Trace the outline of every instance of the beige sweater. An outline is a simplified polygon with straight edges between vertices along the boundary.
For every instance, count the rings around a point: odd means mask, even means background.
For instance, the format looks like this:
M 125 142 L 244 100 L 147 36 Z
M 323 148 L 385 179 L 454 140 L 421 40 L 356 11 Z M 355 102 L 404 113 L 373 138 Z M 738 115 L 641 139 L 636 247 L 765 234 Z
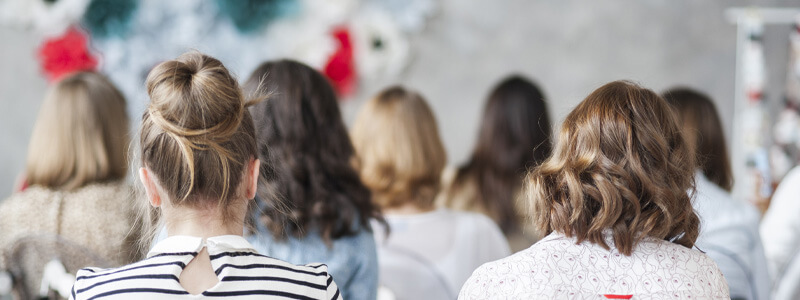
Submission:
M 26 236 L 48 234 L 56 234 L 71 242 L 87 248 L 114 266 L 126 265 L 136 259 L 131 243 L 138 237 L 138 232 L 133 232 L 132 228 L 134 217 L 131 187 L 123 181 L 109 183 L 91 184 L 70 192 L 57 191 L 37 186 L 32 186 L 22 192 L 17 193 L 0 203 L 0 269 L 6 265 L 5 257 L 18 239 Z

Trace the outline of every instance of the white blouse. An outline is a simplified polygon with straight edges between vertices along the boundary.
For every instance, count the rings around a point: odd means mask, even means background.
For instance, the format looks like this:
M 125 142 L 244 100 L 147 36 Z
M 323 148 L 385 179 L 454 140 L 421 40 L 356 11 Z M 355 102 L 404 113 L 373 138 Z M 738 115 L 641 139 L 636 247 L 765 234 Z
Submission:
M 187 236 L 172 236 L 158 243 L 150 252 L 147 259 L 130 265 L 115 269 L 86 268 L 79 271 L 70 299 L 191 299 L 233 297 L 240 299 L 342 299 L 336 284 L 323 264 L 299 266 L 258 254 L 242 236 L 229 235 L 207 238 L 204 242 L 203 238 Z M 179 283 L 180 274 L 189 262 L 204 248 L 207 247 L 211 262 L 219 281 L 216 285 L 198 295 L 189 294 Z
M 380 284 L 392 292 L 397 300 L 410 299 L 418 300 L 431 299 L 455 299 L 460 288 L 475 268 L 487 262 L 501 258 L 510 254 L 508 243 L 500 230 L 492 220 L 482 214 L 438 209 L 431 212 L 409 215 L 385 215 L 392 231 L 386 237 L 384 227 L 373 223 L 378 252 Z
M 645 238 L 635 248 L 631 256 L 625 256 L 613 247 L 613 240 L 609 231 L 605 241 L 612 247 L 610 251 L 586 241 L 576 245 L 577 240 L 558 233 L 552 233 L 529 248 L 506 258 L 485 264 L 476 270 L 462 288 L 459 299 L 587 299 L 729 299 L 728 286 L 719 269 L 711 259 L 699 251 L 655 238 Z
M 696 183 L 696 195 L 693 205 L 701 221 L 701 231 L 695 246 L 706 253 L 718 265 L 730 287 L 730 294 L 735 299 L 770 299 L 770 282 L 766 259 L 759 232 L 760 214 L 754 206 L 748 203 L 734 199 L 723 189 L 707 179 L 699 170 L 695 175 Z

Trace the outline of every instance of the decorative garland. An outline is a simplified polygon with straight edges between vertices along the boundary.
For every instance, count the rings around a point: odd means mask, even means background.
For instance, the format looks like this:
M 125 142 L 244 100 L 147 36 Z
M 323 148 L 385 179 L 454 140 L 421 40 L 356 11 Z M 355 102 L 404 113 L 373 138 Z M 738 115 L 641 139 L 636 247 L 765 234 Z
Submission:
M 191 49 L 196 49 L 217 57 L 241 77 L 245 77 L 261 62 L 272 59 L 289 58 L 303 62 L 324 72 L 344 99 L 356 92 L 359 80 L 396 76 L 400 74 L 409 60 L 409 47 L 407 36 L 422 29 L 425 22 L 436 10 L 438 0 L 243 0 L 239 1 L 155 0 L 0 0 L 0 24 L 11 24 L 33 29 L 44 38 L 39 53 L 42 69 L 49 80 L 56 80 L 66 73 L 83 70 L 99 70 L 108 76 L 123 92 L 132 104 L 131 111 L 138 111 L 147 100 L 142 89 L 145 76 L 154 65 Z
M 38 56 L 41 63 L 42 71 L 50 82 L 54 82 L 66 75 L 74 72 L 83 71 L 92 71 L 96 70 L 98 63 L 97 59 L 91 54 L 88 48 L 88 40 L 85 34 L 74 27 L 67 30 L 63 36 L 46 40 L 43 45 L 39 48 Z
M 82 25 L 86 27 L 93 36 L 102 38 L 110 36 L 124 36 L 131 28 L 131 22 L 134 13 L 138 6 L 138 1 L 134 0 L 93 0 L 89 5 L 83 18 Z
M 257 33 L 267 24 L 272 21 L 288 15 L 292 15 L 299 12 L 299 3 L 294 0 L 239 0 L 235 1 L 223 0 L 215 0 L 216 3 L 219 8 L 220 13 L 229 17 L 238 30 L 243 33 Z

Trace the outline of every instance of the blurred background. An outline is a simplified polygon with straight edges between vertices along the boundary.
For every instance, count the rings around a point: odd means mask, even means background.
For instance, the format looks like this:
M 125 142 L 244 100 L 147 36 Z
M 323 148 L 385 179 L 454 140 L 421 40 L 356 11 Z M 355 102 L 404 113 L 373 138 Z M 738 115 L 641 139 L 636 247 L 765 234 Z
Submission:
M 251 1 L 64 0 L 52 1 L 0 0 L 0 142 L 0 195 L 10 195 L 15 179 L 23 168 L 28 141 L 38 109 L 49 83 L 73 64 L 90 66 L 109 76 L 128 98 L 129 112 L 137 124 L 147 99 L 142 86 L 149 67 L 193 48 L 219 58 L 244 81 L 261 61 L 286 57 L 296 59 L 326 72 L 340 92 L 345 120 L 349 123 L 362 103 L 374 93 L 390 84 L 402 84 L 421 92 L 433 106 L 449 156 L 449 165 L 461 164 L 472 149 L 484 102 L 491 87 L 505 76 L 515 73 L 534 79 L 545 92 L 556 131 L 563 117 L 592 90 L 609 81 L 627 78 L 659 92 L 675 85 L 690 86 L 711 95 L 719 108 L 734 158 L 742 166 L 758 166 L 759 162 L 748 154 L 770 152 L 772 126 L 787 102 L 787 74 L 791 74 L 791 37 L 797 31 L 793 22 L 770 23 L 755 7 L 799 7 L 798 1 L 763 1 L 618 0 L 610 1 L 571 0 L 549 1 L 509 0 L 480 1 L 442 0 L 301 0 Z M 736 98 L 741 108 L 757 107 L 754 129 L 734 127 Z M 748 141 L 730 137 L 748 129 L 765 138 L 755 141 L 756 150 L 740 151 Z M 738 70 L 754 76 L 740 76 L 737 86 L 737 40 L 740 47 L 739 62 L 745 62 L 748 42 L 756 42 L 760 49 Z M 745 28 L 730 7 L 752 7 L 744 10 L 749 19 L 767 21 Z M 760 93 L 753 97 L 744 87 L 751 79 Z

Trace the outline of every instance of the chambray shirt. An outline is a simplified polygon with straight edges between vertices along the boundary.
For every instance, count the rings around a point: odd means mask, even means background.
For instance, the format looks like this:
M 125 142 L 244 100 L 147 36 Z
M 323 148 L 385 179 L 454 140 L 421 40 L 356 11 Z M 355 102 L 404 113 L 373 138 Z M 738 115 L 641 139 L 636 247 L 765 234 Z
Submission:
M 358 234 L 333 240 L 330 248 L 326 245 L 318 230 L 310 230 L 302 239 L 290 236 L 285 240 L 276 240 L 269 231 L 260 223 L 257 227 L 257 233 L 248 237 L 249 241 L 259 253 L 295 264 L 322 263 L 327 265 L 341 292 L 344 299 L 353 300 L 367 299 L 369 300 L 376 299 L 378 280 L 378 264 L 375 243 L 371 230 L 363 227 Z

